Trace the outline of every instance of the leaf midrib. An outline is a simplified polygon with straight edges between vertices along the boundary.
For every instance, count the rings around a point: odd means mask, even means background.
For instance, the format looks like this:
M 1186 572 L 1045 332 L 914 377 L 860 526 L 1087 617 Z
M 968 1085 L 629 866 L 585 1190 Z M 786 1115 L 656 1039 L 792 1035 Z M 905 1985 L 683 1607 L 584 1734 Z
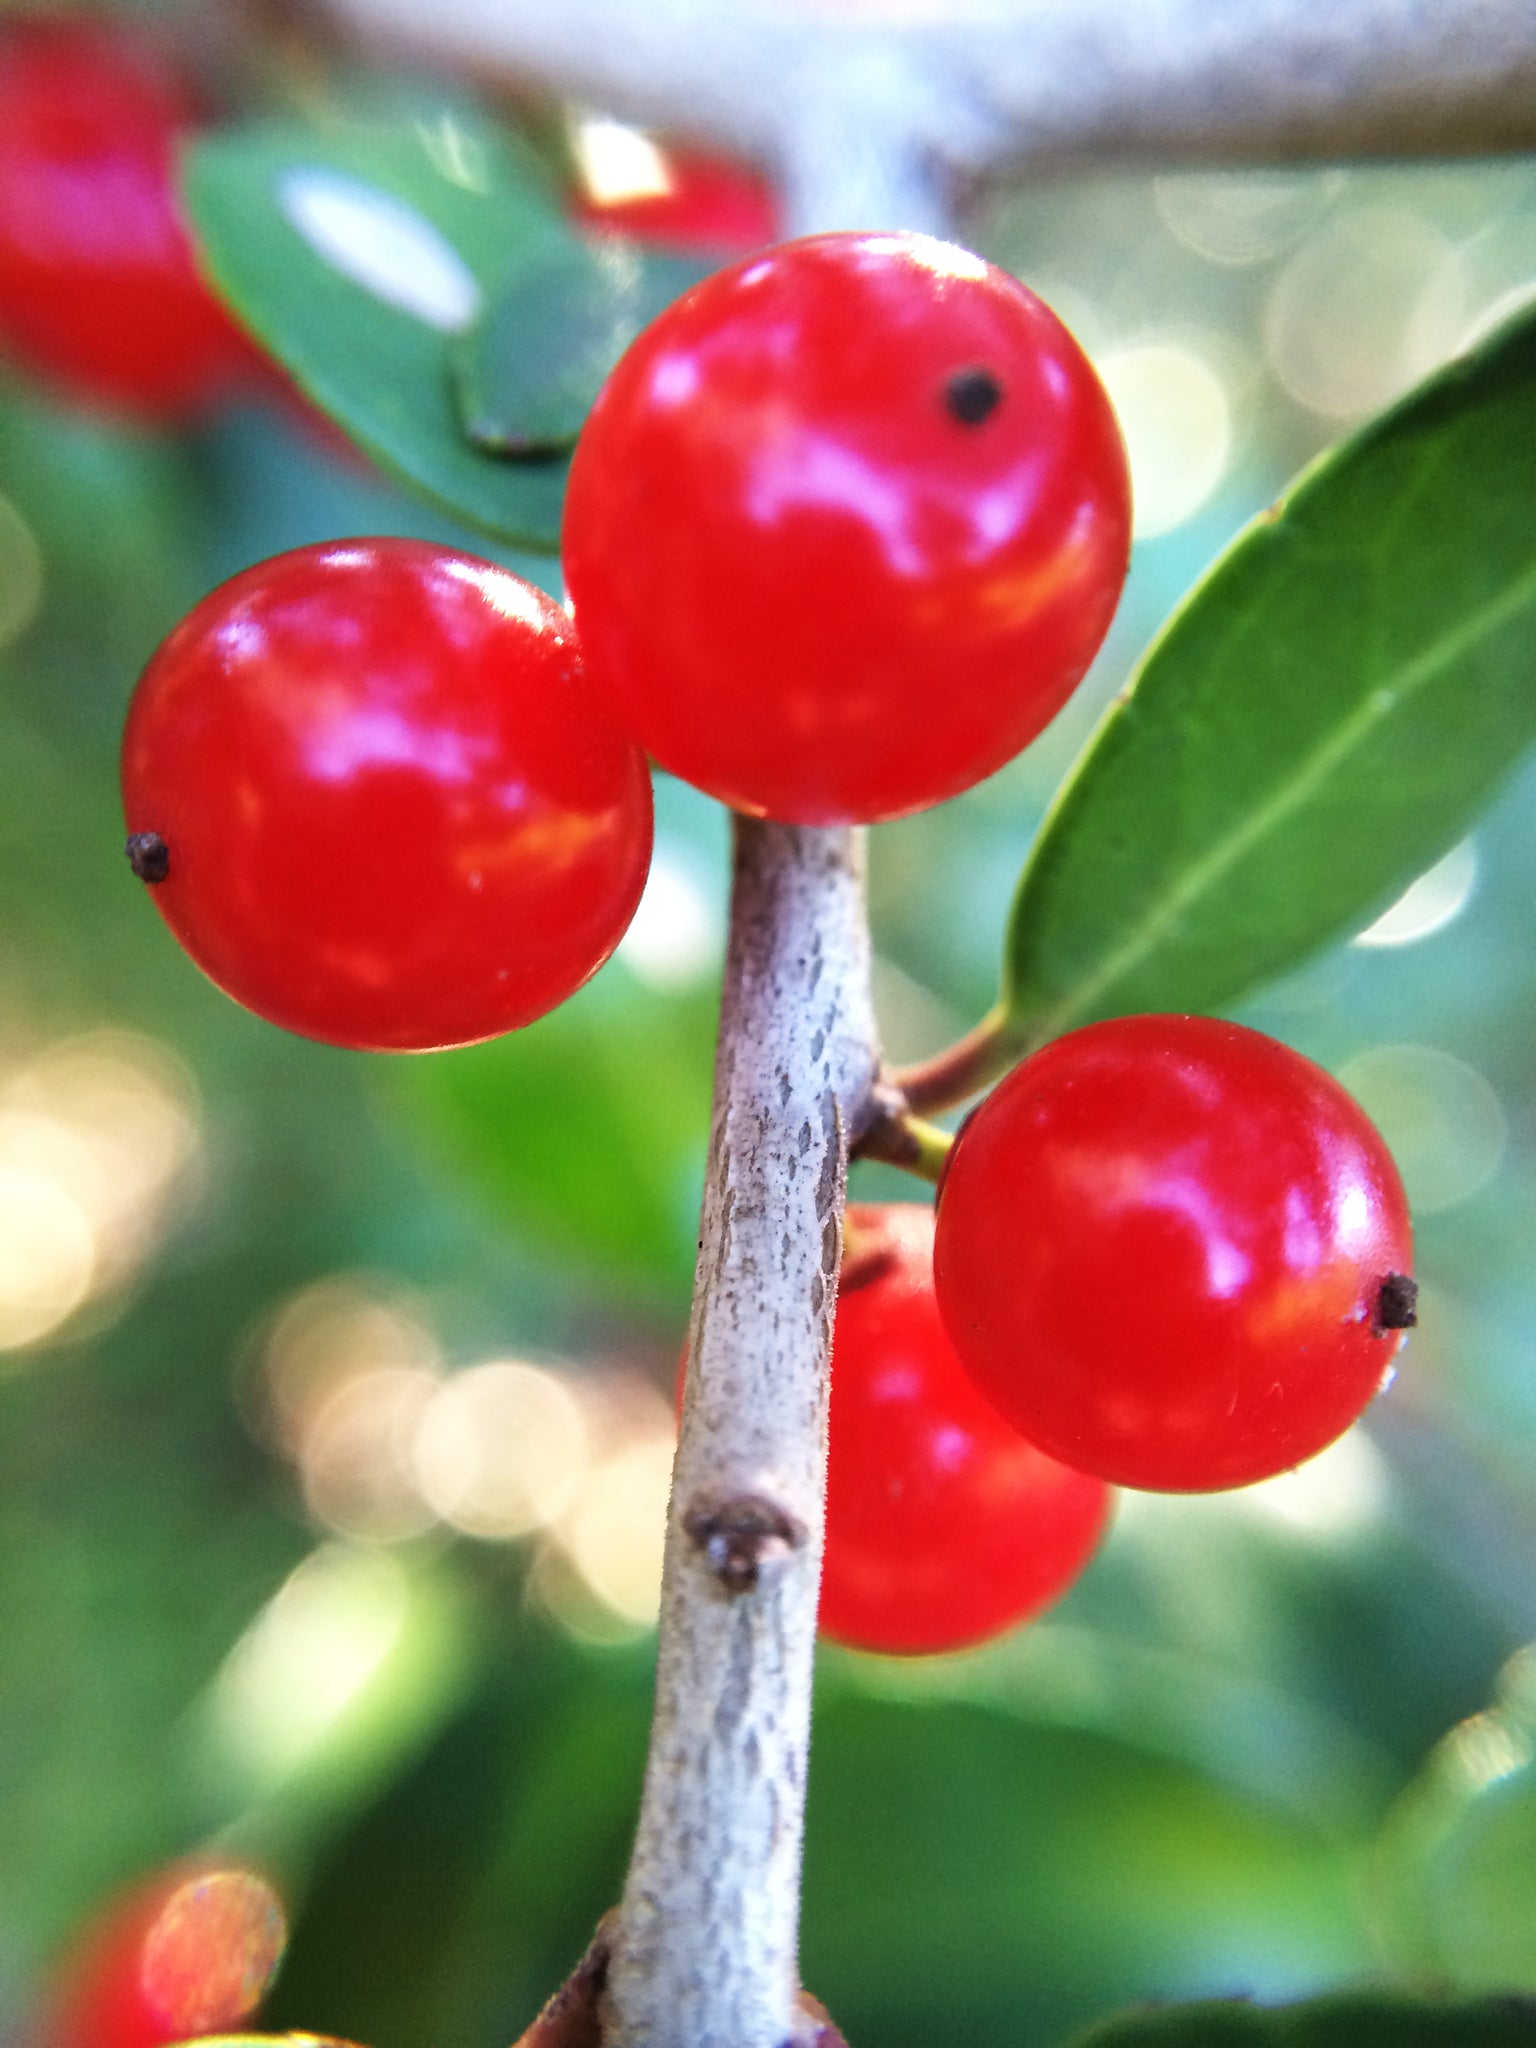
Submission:
M 1171 926 L 1257 845 L 1307 803 L 1326 778 L 1425 685 L 1464 656 L 1479 641 L 1494 634 L 1527 603 L 1536 600 L 1535 563 L 1502 596 L 1468 616 L 1391 677 L 1376 683 L 1352 715 L 1302 761 L 1297 773 L 1196 862 L 1090 978 L 1029 1025 L 1031 1042 L 1042 1042 L 1072 1028 L 1116 982 L 1133 973 Z

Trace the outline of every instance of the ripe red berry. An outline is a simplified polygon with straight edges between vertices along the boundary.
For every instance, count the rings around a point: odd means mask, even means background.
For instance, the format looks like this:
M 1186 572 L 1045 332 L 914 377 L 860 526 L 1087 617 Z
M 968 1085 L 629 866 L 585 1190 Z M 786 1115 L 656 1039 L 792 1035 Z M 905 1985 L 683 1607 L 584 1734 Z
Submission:
M 643 887 L 651 846 L 650 783 L 643 755 L 586 690 L 575 633 L 564 610 L 503 568 L 420 541 L 370 539 L 305 547 L 244 571 L 199 603 L 150 660 L 129 713 L 122 768 L 130 857 L 172 930 L 203 971 L 236 999 L 286 1029 L 357 1048 L 411 1051 L 467 1043 L 523 1025 L 563 1001 L 601 965 L 624 932 Z
M 282 1903 L 265 1879 L 245 1868 L 181 1869 L 163 1873 L 114 1902 L 67 1956 L 37 2032 L 38 2048 L 153 2048 L 234 2027 L 253 2013 L 275 1972 L 287 1938 Z
M 199 275 L 174 189 L 174 153 L 197 121 L 194 105 L 178 74 L 139 34 L 104 21 L 23 16 L 0 25 L 0 348 L 75 398 L 156 419 L 180 418 L 248 374 L 257 353 Z
M 830 1419 L 826 1538 L 819 1625 L 833 1640 L 898 1655 L 949 1650 L 980 1642 L 1036 1614 L 1059 1597 L 1084 1569 L 1106 1525 L 1112 1495 L 1102 1481 L 1059 1464 L 1029 1443 L 980 1395 L 961 1365 L 939 1317 L 932 1277 L 933 1212 L 917 1205 L 855 1206 L 849 1210 L 849 1257 L 836 1312 Z
M 609 196 L 585 188 L 576 194 L 571 209 L 578 223 L 600 231 L 621 233 L 639 241 L 705 257 L 731 257 L 779 239 L 779 206 L 771 182 L 754 167 L 721 154 L 669 143 L 658 147 L 657 155 L 665 187 Z
M 1382 1139 L 1357 1105 L 1325 1072 L 1279 1043 L 1235 1024 L 1193 1016 L 1135 1016 L 1086 1027 L 1044 1046 L 1005 1079 L 962 1129 L 940 1191 L 935 1260 L 939 1301 L 953 1342 L 978 1385 L 1016 1426 L 1054 1456 L 1126 1486 L 1182 1492 L 1240 1486 L 1295 1466 L 1340 1436 L 1384 1383 L 1412 1316 L 1411 1231 L 1404 1189 Z
M 576 448 L 563 527 L 566 577 L 592 676 L 662 765 L 741 811 L 817 825 L 894 817 L 949 798 L 997 769 L 1038 733 L 1080 681 L 1106 630 L 1124 578 L 1130 534 L 1124 449 L 1107 399 L 1088 361 L 1052 312 L 1015 280 L 964 251 L 919 235 L 846 233 L 792 241 L 713 275 L 666 310 L 626 353 L 599 398 Z

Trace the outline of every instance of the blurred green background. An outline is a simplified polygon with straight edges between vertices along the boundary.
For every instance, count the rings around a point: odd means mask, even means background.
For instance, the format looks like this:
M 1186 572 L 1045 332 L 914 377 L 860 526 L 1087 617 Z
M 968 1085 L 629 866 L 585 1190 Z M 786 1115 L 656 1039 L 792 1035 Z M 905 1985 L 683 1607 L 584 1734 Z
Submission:
M 121 1885 L 207 1844 L 264 1861 L 288 1896 L 294 1939 L 264 2022 L 347 2034 L 382 2048 L 504 2044 L 574 1960 L 621 1881 L 643 1757 L 673 1366 L 686 1314 L 726 887 L 724 820 L 706 800 L 663 780 L 655 880 L 621 955 L 568 1009 L 503 1045 L 408 1061 L 350 1055 L 287 1038 L 226 1002 L 179 955 L 123 863 L 114 755 L 125 704 L 143 659 L 191 601 L 238 567 L 305 540 L 382 530 L 467 538 L 276 412 L 234 409 L 177 438 L 95 420 L 0 372 L 0 2039 L 19 2029 L 80 1928 Z M 810 1796 L 803 1972 L 856 2043 L 1050 2044 L 1125 2001 L 1243 1991 L 1278 1997 L 1365 1978 L 1536 1989 L 1536 1681 L 1520 1647 L 1536 1634 L 1536 1038 L 1536 766 L 1516 767 L 1502 801 L 1387 917 L 1240 1012 L 1338 1073 L 1379 1121 L 1404 1168 L 1421 1237 L 1422 1324 L 1369 1424 L 1297 1475 L 1223 1499 L 1127 1498 L 1101 1558 L 1047 1621 L 979 1653 L 914 1665 L 824 1652 Z M 991 1005 L 1006 905 L 1033 828 L 1098 711 L 1193 576 L 1301 465 L 1536 285 L 1536 167 L 1472 165 L 1110 180 L 980 198 L 962 232 L 1050 299 L 1095 356 L 1124 417 L 1140 509 L 1130 590 L 1090 685 L 1025 759 L 952 806 L 874 833 L 871 885 L 882 1026 L 896 1058 L 934 1051 Z M 856 1169 L 856 1194 L 917 1194 L 887 1172 Z

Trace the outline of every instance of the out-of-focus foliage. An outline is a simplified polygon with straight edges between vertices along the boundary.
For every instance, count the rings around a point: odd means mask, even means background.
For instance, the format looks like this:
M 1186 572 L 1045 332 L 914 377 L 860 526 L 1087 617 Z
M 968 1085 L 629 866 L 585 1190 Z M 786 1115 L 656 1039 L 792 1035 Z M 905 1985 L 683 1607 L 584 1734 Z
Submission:
M 1390 1995 L 1355 1994 L 1277 2010 L 1251 2010 L 1232 2003 L 1206 2004 L 1186 2012 L 1172 2012 L 1112 2023 L 1084 2037 L 1074 2048 L 1525 2048 L 1536 2036 L 1536 2002 L 1511 1999 L 1452 2004 L 1410 2002 Z
M 274 414 L 233 414 L 176 443 L 61 414 L 13 379 L 0 386 L 0 1757 L 0 2035 L 19 2029 L 74 1930 L 112 1889 L 215 1838 L 260 1857 L 289 1895 L 293 1947 L 262 2021 L 398 2048 L 501 2048 L 576 1958 L 621 1879 L 649 1710 L 649 1612 L 703 1133 L 724 888 L 723 821 L 688 791 L 660 791 L 657 880 L 620 958 L 567 1013 L 504 1045 L 417 1063 L 355 1057 L 285 1038 L 226 1003 L 180 957 L 121 860 L 115 740 L 134 675 L 160 634 L 215 580 L 274 550 L 349 531 L 463 533 Z M 1536 1234 L 1536 843 L 1532 768 L 1384 921 L 1252 999 L 1241 1014 L 1341 1073 L 1398 1149 L 1418 1214 L 1424 1318 L 1366 1432 L 1289 1479 L 1222 1500 L 1127 1499 L 1101 1559 L 1053 1617 L 994 1648 L 924 1666 L 824 1657 L 809 1812 L 804 1972 L 853 2042 L 1059 2043 L 1128 2001 L 1245 1995 L 1286 2002 L 1369 1976 L 1536 1990 L 1536 1962 L 1513 1902 L 1530 1900 L 1529 1719 L 1517 1651 L 1536 1634 L 1532 1241 Z M 1012 885 L 1053 790 L 1111 694 L 1195 574 L 1308 457 L 1443 359 L 1497 302 L 1536 284 L 1536 177 L 1526 165 L 1108 183 L 989 200 L 968 232 L 1056 303 L 1102 365 L 1127 421 L 1142 524 L 1127 602 L 1090 685 L 1027 757 L 955 805 L 878 831 L 872 856 L 878 1001 L 893 1054 L 931 1052 L 992 1001 Z M 361 311 L 356 379 L 335 409 L 372 405 Z
M 1506 1668 L 1490 1709 L 1463 1722 L 1446 1737 L 1396 1805 L 1382 1834 L 1377 1866 L 1381 1929 L 1388 1953 L 1406 1969 L 1430 1971 L 1443 1982 L 1466 1990 L 1536 1982 L 1536 1657 L 1525 1649 Z

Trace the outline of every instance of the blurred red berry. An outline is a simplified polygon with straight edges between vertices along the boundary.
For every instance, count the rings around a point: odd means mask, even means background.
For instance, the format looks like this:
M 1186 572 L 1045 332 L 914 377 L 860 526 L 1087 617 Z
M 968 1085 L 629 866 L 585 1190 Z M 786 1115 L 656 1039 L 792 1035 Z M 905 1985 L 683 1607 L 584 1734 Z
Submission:
M 253 2013 L 275 1975 L 288 1935 L 282 1903 L 269 1882 L 248 1868 L 182 1868 L 160 1874 L 110 1904 L 67 1955 L 43 2014 L 37 2048 L 154 2048 L 234 2027 Z
M 850 1257 L 837 1303 L 831 1391 L 826 1536 L 819 1625 L 826 1636 L 855 1647 L 895 1654 L 947 1651 L 980 1642 L 1033 1617 L 1060 1597 L 1086 1567 L 1106 1526 L 1113 1494 L 1103 1482 L 1059 1464 L 1021 1436 L 979 1392 L 961 1364 L 941 1321 L 932 1278 L 933 1211 L 920 1205 L 854 1206 L 848 1216 Z
M 250 375 L 257 352 L 200 275 L 175 189 L 176 148 L 199 122 L 196 105 L 175 67 L 137 31 L 95 18 L 23 16 L 0 21 L 0 349 L 71 398 L 156 421 L 182 419 Z
M 571 216 L 582 226 L 621 234 L 677 252 L 727 259 L 778 240 L 782 232 L 781 210 L 772 182 L 755 167 L 728 156 L 688 146 L 667 143 L 656 145 L 656 169 L 664 188 L 602 193 L 589 183 L 578 186 L 571 202 Z

